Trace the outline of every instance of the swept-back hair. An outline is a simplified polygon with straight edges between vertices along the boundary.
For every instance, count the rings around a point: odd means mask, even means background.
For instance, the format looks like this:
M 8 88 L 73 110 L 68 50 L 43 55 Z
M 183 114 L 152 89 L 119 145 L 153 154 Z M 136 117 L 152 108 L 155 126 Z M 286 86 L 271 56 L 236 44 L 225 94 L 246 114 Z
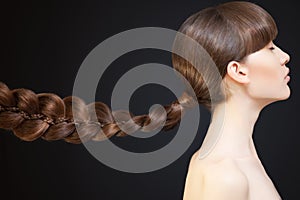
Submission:
M 79 143 L 90 140 L 98 141 L 115 136 L 125 136 L 128 134 L 120 129 L 113 116 L 112 112 L 108 106 L 101 102 L 96 102 L 86 105 L 84 101 L 78 97 L 72 96 L 66 97 L 62 99 L 55 94 L 51 93 L 36 94 L 31 90 L 22 88 L 10 90 L 6 84 L 0 82 L 0 128 L 12 130 L 15 135 L 21 139 L 27 141 L 32 141 L 40 137 L 49 141 L 62 139 L 71 143 Z M 277 34 L 277 27 L 272 17 L 261 7 L 253 3 L 240 1 L 234 1 L 221 4 L 204 9 L 192 15 L 184 21 L 178 31 L 183 33 L 197 41 L 207 52 L 214 62 L 223 78 L 225 77 L 227 64 L 233 60 L 241 62 L 250 54 L 266 46 L 270 41 L 274 40 Z M 189 108 L 195 105 L 189 91 L 185 91 L 181 98 L 172 102 L 168 105 L 164 106 L 167 114 L 166 118 L 161 117 L 161 113 L 155 110 L 147 115 L 134 116 L 130 113 L 133 120 L 129 120 L 125 122 L 127 127 L 139 127 L 133 130 L 151 131 L 162 125 L 165 131 L 173 128 L 179 123 L 186 108 Z M 197 103 L 204 105 L 207 109 L 211 110 L 211 97 L 204 79 L 194 66 L 178 55 L 172 54 L 173 67 L 184 76 L 190 84 L 196 95 L 197 99 Z M 216 93 L 220 93 L 218 89 L 220 82 L 207 78 L 216 89 Z M 89 114 L 92 108 L 96 110 L 96 119 L 91 119 Z M 220 102 L 225 100 L 225 94 L 221 94 Z M 155 124 L 151 127 L 145 128 L 151 121 Z M 195 52 L 185 49 L 193 57 Z M 74 122 L 74 112 L 76 112 L 77 119 Z

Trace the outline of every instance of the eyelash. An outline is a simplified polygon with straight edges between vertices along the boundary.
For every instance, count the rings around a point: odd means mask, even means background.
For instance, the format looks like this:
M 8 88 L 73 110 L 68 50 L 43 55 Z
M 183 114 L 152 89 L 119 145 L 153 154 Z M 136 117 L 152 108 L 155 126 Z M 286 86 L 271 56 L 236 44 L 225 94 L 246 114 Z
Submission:
M 268 48 L 271 50 L 272 50 L 276 49 L 273 47 Z

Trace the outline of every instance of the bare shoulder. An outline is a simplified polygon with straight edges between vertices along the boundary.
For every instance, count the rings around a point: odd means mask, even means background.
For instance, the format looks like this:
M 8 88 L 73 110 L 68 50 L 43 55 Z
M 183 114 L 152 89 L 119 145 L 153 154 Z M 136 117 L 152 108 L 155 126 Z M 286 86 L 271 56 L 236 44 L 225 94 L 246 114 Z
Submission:
M 204 176 L 205 176 L 205 183 L 206 187 L 205 194 L 208 199 L 221 199 L 242 200 L 240 199 L 247 200 L 248 198 L 248 191 L 249 187 L 248 184 L 248 180 L 244 173 L 240 169 L 236 163 L 233 159 L 226 158 L 220 160 L 207 162 L 207 164 Z
M 197 153 L 195 153 L 191 158 L 189 163 L 188 170 L 185 182 L 184 194 L 183 195 L 183 200 L 196 200 L 203 199 L 204 181 L 204 169 L 205 165 L 202 161 L 197 158 Z
M 190 159 L 189 167 L 187 176 L 186 181 L 184 193 L 184 200 L 192 200 L 201 199 L 206 200 L 217 199 L 246 200 L 248 199 L 248 182 L 247 178 L 237 165 L 234 160 L 230 159 L 198 159 L 198 153 L 196 152 Z

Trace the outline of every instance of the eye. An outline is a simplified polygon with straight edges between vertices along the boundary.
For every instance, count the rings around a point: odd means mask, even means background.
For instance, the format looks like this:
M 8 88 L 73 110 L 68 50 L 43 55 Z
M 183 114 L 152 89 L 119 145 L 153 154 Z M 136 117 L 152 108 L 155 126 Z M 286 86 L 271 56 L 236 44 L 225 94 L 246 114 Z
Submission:
M 275 47 L 271 47 L 268 49 L 273 50 L 275 49 Z

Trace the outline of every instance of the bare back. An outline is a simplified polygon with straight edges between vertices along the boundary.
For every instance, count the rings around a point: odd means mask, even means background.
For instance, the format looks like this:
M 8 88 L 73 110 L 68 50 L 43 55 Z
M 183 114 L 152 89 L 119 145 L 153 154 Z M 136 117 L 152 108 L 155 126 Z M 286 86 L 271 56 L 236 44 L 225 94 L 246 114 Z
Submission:
M 202 160 L 198 159 L 198 151 L 192 157 L 190 161 L 189 168 L 186 179 L 183 200 L 255 200 L 266 199 L 279 200 L 281 199 L 272 182 L 261 165 L 260 161 L 255 158 L 239 159 L 241 160 L 227 158 L 217 159 L 208 157 Z

